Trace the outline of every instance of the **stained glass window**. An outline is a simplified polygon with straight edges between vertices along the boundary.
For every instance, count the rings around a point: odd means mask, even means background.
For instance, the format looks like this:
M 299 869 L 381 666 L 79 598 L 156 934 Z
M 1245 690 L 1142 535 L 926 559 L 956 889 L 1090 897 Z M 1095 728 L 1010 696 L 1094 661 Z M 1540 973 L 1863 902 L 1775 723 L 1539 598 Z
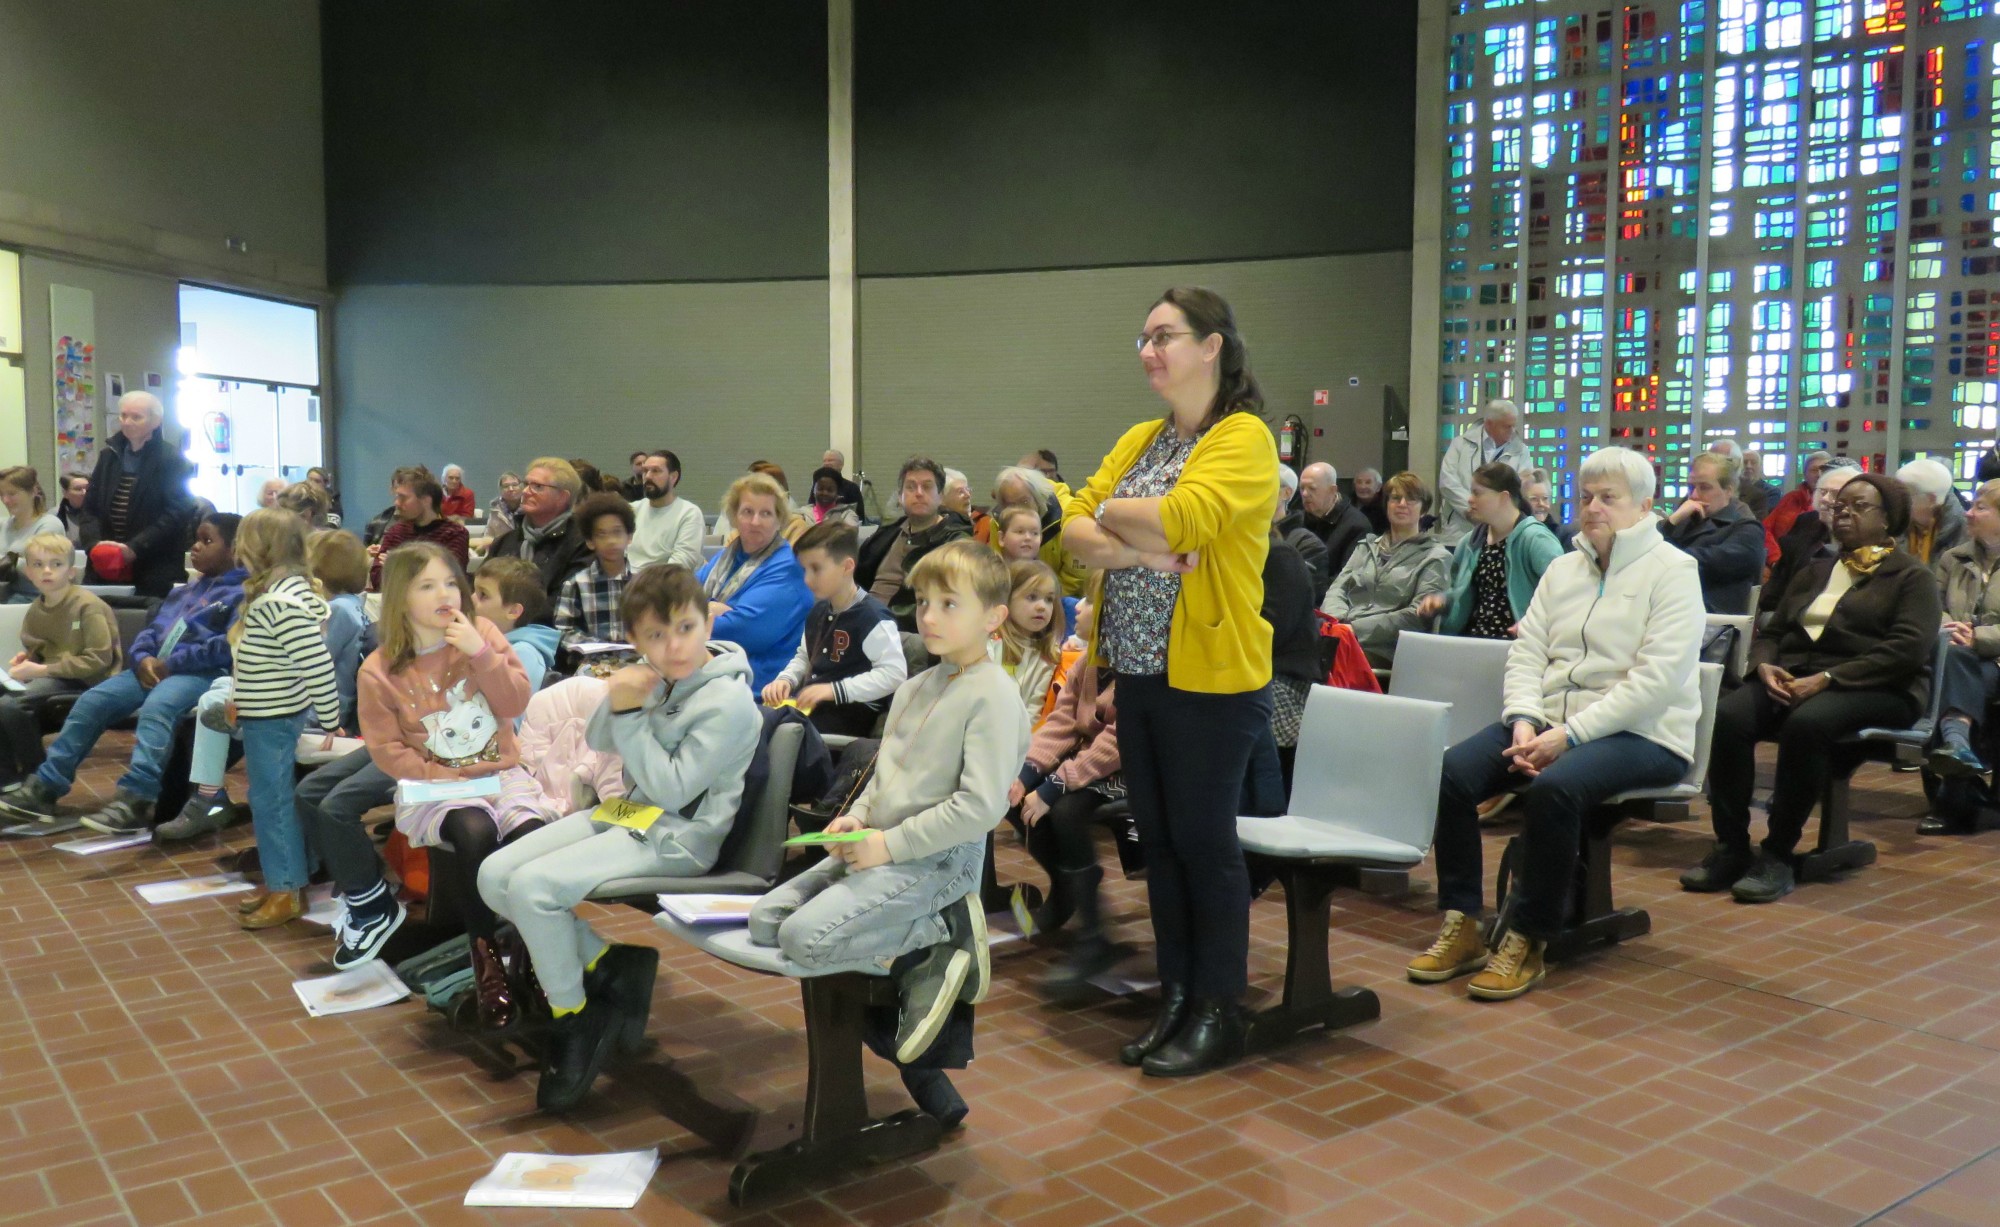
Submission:
M 1441 441 L 1470 427 L 1485 399 L 1505 395 L 1520 403 L 1525 440 L 1566 504 L 1581 455 L 1607 442 L 1635 447 L 1660 464 L 1667 496 L 1684 493 L 1690 457 L 1725 436 L 1763 454 L 1765 475 L 1791 485 L 1806 454 L 1823 447 L 1857 457 L 1872 471 L 1935 455 L 1966 482 L 2000 424 L 2000 255 L 1993 246 L 2000 191 L 2000 0 L 1655 0 L 1618 6 L 1563 0 L 1452 0 L 1448 27 L 1440 389 Z

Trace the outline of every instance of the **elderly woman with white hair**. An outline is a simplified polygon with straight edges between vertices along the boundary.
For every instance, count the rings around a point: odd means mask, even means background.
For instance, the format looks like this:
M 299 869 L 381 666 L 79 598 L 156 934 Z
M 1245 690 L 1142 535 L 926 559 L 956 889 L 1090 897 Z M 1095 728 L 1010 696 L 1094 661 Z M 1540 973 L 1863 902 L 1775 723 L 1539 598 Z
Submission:
M 469 485 L 465 484 L 462 466 L 448 463 L 442 470 L 442 483 L 443 497 L 439 506 L 439 515 L 464 523 L 476 513 L 479 505 L 477 495 Z
M 1965 513 L 1956 496 L 1950 470 L 1940 461 L 1925 458 L 1909 461 L 1896 471 L 1895 478 L 1910 495 L 1910 525 L 1900 542 L 1904 549 L 1927 566 L 1934 565 L 1943 555 L 1963 542 L 1966 535 Z
M 1407 967 L 1410 979 L 1428 984 L 1479 971 L 1467 989 L 1476 998 L 1505 1001 L 1528 992 L 1544 977 L 1543 949 L 1565 926 L 1584 818 L 1596 804 L 1622 791 L 1668 786 L 1683 777 L 1694 756 L 1700 708 L 1697 666 L 1705 615 L 1695 560 L 1666 544 L 1651 508 L 1655 477 L 1650 463 L 1633 451 L 1613 446 L 1590 455 L 1579 472 L 1576 549 L 1550 563 L 1522 621 L 1505 669 L 1503 719 L 1448 750 L 1442 772 L 1434 843 L 1443 929 L 1431 948 Z M 1524 854 L 1511 929 L 1489 950 L 1477 921 L 1483 906 L 1482 846 L 1476 809 L 1480 801 L 1510 788 L 1522 788 Z
M 1056 485 L 1046 474 L 1036 469 L 1018 465 L 1003 468 L 996 477 L 993 488 L 994 516 L 1003 508 L 1011 506 L 1031 506 L 1042 520 L 1043 542 L 1040 553 L 1041 560 L 1057 573 L 1063 597 L 1080 597 L 1088 584 L 1088 568 L 1068 551 L 1062 540 L 1062 520 L 1063 510 Z M 996 520 L 989 531 L 988 544 L 999 553 L 1001 549 Z
M 969 479 L 963 471 L 947 467 L 945 471 L 945 483 L 940 502 L 944 511 L 962 519 L 971 530 L 974 538 L 983 542 L 989 540 L 991 531 L 991 516 L 973 505 Z
M 1438 483 L 1439 517 L 1435 530 L 1440 543 L 1452 544 L 1476 527 L 1471 505 L 1474 473 L 1492 463 L 1504 463 L 1523 474 L 1533 467 L 1525 444 L 1517 437 L 1518 411 L 1511 400 L 1496 397 L 1484 406 L 1479 423 L 1452 440 L 1441 463 Z
M 138 596 L 163 597 L 186 577 L 185 540 L 192 527 L 194 504 L 187 484 L 194 470 L 179 449 L 165 439 L 162 427 L 164 408 L 157 395 L 144 391 L 126 393 L 118 402 L 119 432 L 99 454 L 90 482 L 84 510 L 101 524 L 104 542 L 118 545 L 118 561 L 101 566 L 95 554 L 90 568 L 94 583 L 132 583 Z

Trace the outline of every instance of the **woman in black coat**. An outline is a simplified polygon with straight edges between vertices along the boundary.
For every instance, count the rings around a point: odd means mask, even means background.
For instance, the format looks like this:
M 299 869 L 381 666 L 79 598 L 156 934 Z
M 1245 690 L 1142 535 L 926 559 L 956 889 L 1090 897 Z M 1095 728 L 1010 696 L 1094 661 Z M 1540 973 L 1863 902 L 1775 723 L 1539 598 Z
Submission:
M 144 391 L 125 394 L 118 406 L 120 431 L 100 453 L 91 478 L 84 510 L 98 521 L 105 542 L 121 545 L 129 578 L 117 579 L 94 574 L 93 583 L 132 583 L 137 595 L 163 597 L 186 578 L 186 543 L 194 504 L 187 484 L 194 470 L 183 454 L 165 438 L 161 428 L 164 409 L 158 397 Z

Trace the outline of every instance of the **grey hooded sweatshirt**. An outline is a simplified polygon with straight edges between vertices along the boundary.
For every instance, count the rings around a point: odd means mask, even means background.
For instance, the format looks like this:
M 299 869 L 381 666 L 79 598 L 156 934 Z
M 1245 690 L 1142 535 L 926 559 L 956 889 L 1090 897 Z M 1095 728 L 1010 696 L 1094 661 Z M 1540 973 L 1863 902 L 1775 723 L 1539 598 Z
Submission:
M 591 749 L 619 754 L 623 762 L 629 800 L 668 811 L 644 833 L 666 876 L 699 876 L 712 870 L 739 811 L 746 773 L 760 738 L 762 721 L 749 686 L 752 670 L 746 655 L 733 644 L 711 640 L 709 662 L 670 689 L 662 682 L 640 708 L 614 715 L 608 700 L 592 715 L 586 730 L 586 743 Z

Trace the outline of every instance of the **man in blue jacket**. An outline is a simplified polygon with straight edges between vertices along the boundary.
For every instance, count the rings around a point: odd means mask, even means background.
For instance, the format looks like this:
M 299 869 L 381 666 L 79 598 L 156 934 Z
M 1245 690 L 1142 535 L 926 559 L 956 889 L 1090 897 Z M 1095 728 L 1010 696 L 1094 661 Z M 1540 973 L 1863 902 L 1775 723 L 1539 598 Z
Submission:
M 76 769 L 110 725 L 137 714 L 137 730 L 132 758 L 112 801 L 81 820 L 92 829 L 114 834 L 145 830 L 151 823 L 177 724 L 215 680 L 231 672 L 232 662 L 227 632 L 242 598 L 246 572 L 236 565 L 232 549 L 240 516 L 218 512 L 201 520 L 190 557 L 201 578 L 172 591 L 154 619 L 138 634 L 128 658 L 131 667 L 80 695 L 41 767 L 27 779 L 0 792 L 0 808 L 8 817 L 52 824 L 59 819 L 57 804 L 73 787 Z

